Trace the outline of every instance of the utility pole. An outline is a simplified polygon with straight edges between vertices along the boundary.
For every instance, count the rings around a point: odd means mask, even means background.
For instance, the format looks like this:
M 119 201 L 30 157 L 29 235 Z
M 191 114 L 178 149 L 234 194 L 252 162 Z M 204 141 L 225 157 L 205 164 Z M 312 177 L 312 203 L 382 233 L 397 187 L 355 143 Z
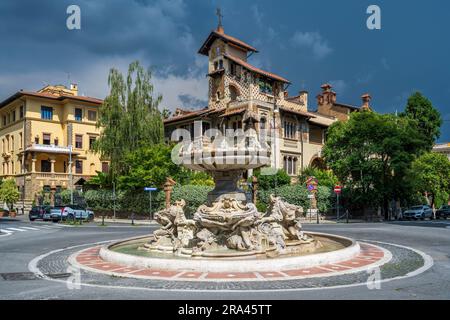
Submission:
M 112 182 L 113 186 L 113 219 L 115 222 L 116 218 L 116 196 L 115 187 L 115 183 L 114 178 Z
M 69 172 L 70 190 L 70 202 L 72 206 L 74 204 L 73 200 L 73 181 L 72 164 L 72 145 L 70 142 L 69 149 Z

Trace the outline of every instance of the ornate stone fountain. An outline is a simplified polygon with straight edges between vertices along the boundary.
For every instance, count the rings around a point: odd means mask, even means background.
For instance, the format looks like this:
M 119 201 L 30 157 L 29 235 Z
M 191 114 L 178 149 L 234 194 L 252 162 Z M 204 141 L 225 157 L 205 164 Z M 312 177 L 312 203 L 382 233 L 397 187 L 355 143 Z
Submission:
M 206 171 L 214 177 L 215 187 L 208 195 L 208 202 L 198 208 L 192 219 L 187 219 L 184 212 L 185 200 L 177 201 L 169 207 L 156 213 L 155 218 L 162 228 L 154 232 L 154 237 L 143 248 L 150 251 L 170 253 L 181 256 L 204 257 L 241 257 L 255 255 L 276 256 L 284 254 L 312 252 L 321 246 L 321 242 L 303 233 L 299 220 L 303 212 L 303 208 L 284 202 L 281 198 L 271 195 L 268 213 L 260 213 L 254 204 L 248 200 L 244 191 L 238 188 L 238 181 L 246 170 L 258 168 L 270 164 L 270 146 L 257 137 L 255 126 L 258 120 L 258 116 L 248 111 L 244 115 L 245 131 L 240 136 L 218 137 L 212 142 L 208 139 L 198 139 L 182 147 L 179 154 L 184 166 L 193 170 Z

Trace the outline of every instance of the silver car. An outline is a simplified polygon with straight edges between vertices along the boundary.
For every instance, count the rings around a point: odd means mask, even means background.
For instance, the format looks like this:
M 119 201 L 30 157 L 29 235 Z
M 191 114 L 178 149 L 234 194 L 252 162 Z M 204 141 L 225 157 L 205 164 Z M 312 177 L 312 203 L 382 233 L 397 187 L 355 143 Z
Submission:
M 57 207 L 51 210 L 51 219 L 55 222 L 61 220 L 69 220 L 69 221 L 77 219 L 77 220 L 81 219 L 91 221 L 94 219 L 94 213 L 90 210 L 84 209 L 83 207 L 76 205 L 69 205 L 65 206 Z
M 403 213 L 403 217 L 407 219 L 420 219 L 425 220 L 423 219 L 428 218 L 433 219 L 433 211 L 431 207 L 427 205 L 421 205 L 417 206 L 414 206 L 407 210 Z

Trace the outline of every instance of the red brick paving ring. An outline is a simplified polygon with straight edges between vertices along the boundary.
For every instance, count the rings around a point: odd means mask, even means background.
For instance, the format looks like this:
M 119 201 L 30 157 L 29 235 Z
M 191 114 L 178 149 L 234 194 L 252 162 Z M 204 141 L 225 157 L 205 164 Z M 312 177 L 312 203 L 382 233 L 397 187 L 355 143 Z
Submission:
M 69 257 L 69 263 L 74 266 L 92 272 L 99 273 L 122 277 L 145 279 L 177 281 L 255 281 L 289 280 L 300 278 L 326 277 L 359 272 L 378 267 L 386 263 L 392 258 L 392 254 L 387 250 L 375 245 L 360 242 L 360 253 L 351 259 L 329 264 L 325 264 L 306 268 L 282 270 L 275 270 L 268 272 L 206 272 L 162 270 L 156 269 L 132 267 L 104 261 L 99 254 L 101 246 L 92 247 L 78 252 Z

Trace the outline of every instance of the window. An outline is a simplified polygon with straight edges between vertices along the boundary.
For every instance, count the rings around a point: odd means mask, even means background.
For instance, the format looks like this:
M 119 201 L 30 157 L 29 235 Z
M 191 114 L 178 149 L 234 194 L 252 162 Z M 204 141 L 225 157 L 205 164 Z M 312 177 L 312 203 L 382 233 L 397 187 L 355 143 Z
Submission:
M 260 92 L 268 94 L 273 94 L 273 91 L 272 84 L 266 80 L 260 79 L 258 82 Z
M 23 147 L 23 135 L 21 131 L 19 134 L 19 148 L 22 149 Z
M 51 135 L 47 133 L 43 133 L 43 144 L 46 145 L 50 145 L 51 143 Z
M 239 93 L 236 87 L 232 86 L 229 86 L 230 96 L 230 100 L 232 101 L 236 101 L 238 96 L 239 96 Z
M 296 124 L 292 122 L 286 121 L 284 121 L 284 136 L 285 138 L 294 139 L 296 138 Z
M 312 143 L 322 144 L 323 139 L 322 136 L 322 129 L 319 127 L 310 125 L 309 128 L 309 141 Z
M 14 136 L 11 136 L 11 151 L 14 151 Z
M 41 106 L 41 119 L 48 120 L 52 120 L 53 118 L 53 107 Z
M 236 65 L 233 63 L 231 63 L 230 66 L 230 71 L 231 75 L 236 75 Z
M 75 148 L 82 149 L 83 145 L 82 140 L 83 136 L 81 135 L 76 135 L 75 138 Z
M 3 118 L 3 126 L 6 126 L 7 120 L 6 115 L 4 115 Z
M 41 172 L 51 172 L 51 162 L 48 160 L 41 160 Z
M 20 106 L 19 116 L 21 120 L 24 116 L 24 106 Z
M 91 121 L 96 121 L 97 119 L 97 112 L 92 110 L 89 110 L 88 113 L 88 120 Z
M 35 138 L 35 144 L 39 144 L 39 138 L 37 135 Z
M 223 60 L 219 60 L 219 69 L 223 69 Z
M 82 121 L 82 109 L 78 108 L 75 108 L 75 120 L 78 121 Z
M 15 122 L 16 120 L 16 110 L 13 110 L 12 113 L 12 121 Z
M 298 160 L 297 157 L 287 156 L 286 155 L 283 159 L 283 167 L 285 171 L 288 175 L 297 175 L 297 164 Z
M 261 130 L 265 130 L 266 128 L 266 118 L 264 117 L 263 116 L 260 120 L 260 128 Z
M 76 168 L 75 172 L 78 174 L 82 174 L 83 172 L 83 162 L 80 160 L 76 160 L 75 163 L 75 170 Z
M 89 149 L 92 150 L 93 150 L 93 147 L 96 140 L 96 137 L 94 136 L 89 136 Z
M 108 173 L 109 171 L 109 163 L 107 162 L 102 162 L 102 172 L 104 173 Z
M 57 146 L 59 145 L 59 141 L 57 137 L 54 139 L 54 145 Z

